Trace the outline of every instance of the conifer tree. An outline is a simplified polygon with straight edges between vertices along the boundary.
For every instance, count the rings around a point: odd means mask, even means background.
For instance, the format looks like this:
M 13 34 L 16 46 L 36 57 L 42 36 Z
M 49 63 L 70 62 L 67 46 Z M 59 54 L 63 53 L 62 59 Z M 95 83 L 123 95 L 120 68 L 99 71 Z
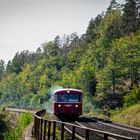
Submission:
M 136 3 L 136 0 L 126 0 L 126 2 L 123 9 L 123 30 L 124 28 L 123 33 L 126 34 L 130 34 L 131 32 L 135 32 L 137 28 L 137 10 L 136 5 L 137 7 Z
M 1 80 L 4 73 L 5 68 L 4 67 L 4 61 L 2 60 L 0 60 L 0 80 Z
M 120 4 L 117 3 L 116 0 L 111 0 L 110 3 L 109 8 L 108 6 L 106 14 L 110 14 L 115 10 L 119 8 L 120 8 Z
M 97 38 L 97 28 L 100 24 L 103 19 L 104 13 L 98 15 L 97 16 L 94 20 L 93 17 L 90 21 L 86 31 L 86 42 L 88 43 L 96 40 Z

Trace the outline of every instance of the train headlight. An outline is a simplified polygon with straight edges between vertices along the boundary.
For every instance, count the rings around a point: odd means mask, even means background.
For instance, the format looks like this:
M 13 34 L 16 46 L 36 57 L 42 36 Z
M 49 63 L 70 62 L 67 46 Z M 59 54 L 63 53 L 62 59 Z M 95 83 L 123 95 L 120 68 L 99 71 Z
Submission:
M 75 107 L 78 107 L 78 105 L 75 105 Z
M 59 107 L 61 107 L 60 103 L 58 106 Z

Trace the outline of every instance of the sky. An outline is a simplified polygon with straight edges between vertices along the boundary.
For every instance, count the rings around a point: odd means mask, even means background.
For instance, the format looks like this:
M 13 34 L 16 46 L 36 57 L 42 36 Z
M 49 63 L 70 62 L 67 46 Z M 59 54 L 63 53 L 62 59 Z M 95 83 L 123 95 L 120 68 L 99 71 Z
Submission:
M 107 10 L 105 9 L 109 6 L 110 0 L 0 0 L 0 59 L 4 60 L 6 63 L 13 58 L 16 52 L 20 52 L 24 50 L 36 51 L 38 47 L 41 47 L 41 44 L 52 40 L 58 35 L 62 36 L 65 34 L 70 34 L 76 31 L 80 35 L 86 32 L 87 27 L 89 22 L 91 18 L 95 18 L 99 14 Z M 117 0 L 117 2 L 121 3 L 125 0 Z

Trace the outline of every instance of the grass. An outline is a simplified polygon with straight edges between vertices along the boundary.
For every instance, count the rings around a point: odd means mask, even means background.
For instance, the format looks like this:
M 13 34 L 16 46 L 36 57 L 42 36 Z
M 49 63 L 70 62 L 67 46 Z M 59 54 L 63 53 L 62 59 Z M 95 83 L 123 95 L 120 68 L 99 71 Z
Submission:
M 117 122 L 118 122 L 129 125 L 133 126 L 138 127 L 140 128 L 140 103 L 138 103 L 136 104 L 131 106 L 126 108 L 126 107 L 121 108 L 117 108 L 114 110 L 107 111 L 103 110 L 105 111 L 97 110 L 97 109 L 93 111 L 88 112 L 90 113 L 86 113 L 86 115 L 91 116 L 92 116 L 105 119 L 110 120 Z
M 0 106 L 0 113 L 3 113 L 5 109 L 3 106 Z
M 32 115 L 31 113 L 23 113 L 19 118 L 18 123 L 15 128 L 6 133 L 4 139 L 7 140 L 17 140 L 21 137 L 22 133 L 24 130 L 32 121 L 33 120 Z
M 121 112 L 117 113 L 118 114 L 112 113 L 115 115 L 112 115 L 111 119 L 114 121 L 119 122 L 133 126 L 140 127 L 140 103 L 135 105 L 134 105 L 125 109 L 121 110 Z

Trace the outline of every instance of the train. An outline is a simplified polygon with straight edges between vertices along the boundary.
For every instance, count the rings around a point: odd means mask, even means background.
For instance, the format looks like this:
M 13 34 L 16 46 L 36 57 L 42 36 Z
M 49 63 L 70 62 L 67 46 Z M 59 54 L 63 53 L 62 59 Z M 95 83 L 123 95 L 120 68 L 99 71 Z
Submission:
M 60 118 L 65 117 L 71 117 L 76 118 L 81 115 L 82 115 L 82 91 L 77 89 L 71 89 L 67 88 L 69 89 L 63 89 L 55 90 L 53 93 L 53 107 L 54 115 Z

